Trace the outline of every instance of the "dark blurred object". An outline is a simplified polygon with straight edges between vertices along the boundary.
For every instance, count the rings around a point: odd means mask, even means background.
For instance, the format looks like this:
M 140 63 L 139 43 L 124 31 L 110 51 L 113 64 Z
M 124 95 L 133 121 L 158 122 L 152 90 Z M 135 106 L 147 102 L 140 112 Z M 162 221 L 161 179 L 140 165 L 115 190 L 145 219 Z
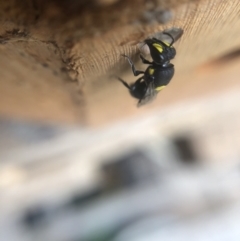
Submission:
M 187 163 L 195 163 L 197 159 L 197 158 L 196 154 L 194 150 L 193 141 L 187 136 L 177 136 L 173 139 L 173 143 L 177 151 L 177 155 L 180 161 Z
M 156 23 L 165 24 L 169 22 L 173 18 L 173 14 L 171 10 L 167 9 L 163 9 L 158 7 L 156 9 L 148 10 L 150 11 L 145 11 L 143 14 L 143 22 L 148 24 L 152 24 Z
M 44 223 L 47 213 L 44 209 L 44 208 L 39 206 L 39 207 L 30 208 L 27 210 L 26 211 L 23 217 L 23 222 L 27 227 L 32 228 L 36 228 L 42 224 Z
M 153 180 L 157 173 L 159 167 L 148 158 L 143 151 L 137 150 L 130 153 L 117 158 L 103 165 L 102 170 L 103 170 L 106 188 L 110 190 L 129 187 L 136 185 L 145 181 Z
M 74 207 L 80 207 L 85 204 L 88 203 L 93 200 L 101 196 L 102 195 L 104 190 L 100 187 L 89 191 L 85 193 L 79 192 L 80 193 L 75 193 L 67 204 L 68 205 Z

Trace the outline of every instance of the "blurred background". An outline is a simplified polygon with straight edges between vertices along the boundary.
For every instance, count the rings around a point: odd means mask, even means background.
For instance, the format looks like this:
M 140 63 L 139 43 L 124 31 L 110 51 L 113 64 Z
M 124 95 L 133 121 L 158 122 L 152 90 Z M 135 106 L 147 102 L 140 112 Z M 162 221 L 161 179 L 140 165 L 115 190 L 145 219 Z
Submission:
M 240 241 L 240 95 L 240 25 L 238 0 L 225 1 L 150 1 L 136 0 L 132 1 L 118 0 L 25 1 L 21 3 L 15 0 L 0 1 L 0 156 L 0 241 L 29 241 L 33 240 L 58 241 L 143 241 L 147 240 L 182 241 L 188 240 L 211 241 Z M 139 61 L 140 45 L 145 38 L 159 35 L 162 31 L 173 27 L 183 29 L 184 33 L 174 44 L 177 54 L 173 61 L 176 73 L 168 87 L 161 91 L 154 102 L 140 108 L 136 108 L 137 101 L 131 97 L 123 85 L 111 77 L 114 73 L 130 83 L 135 81 L 128 64 L 121 54 L 127 54 L 132 57 L 138 69 L 146 69 Z

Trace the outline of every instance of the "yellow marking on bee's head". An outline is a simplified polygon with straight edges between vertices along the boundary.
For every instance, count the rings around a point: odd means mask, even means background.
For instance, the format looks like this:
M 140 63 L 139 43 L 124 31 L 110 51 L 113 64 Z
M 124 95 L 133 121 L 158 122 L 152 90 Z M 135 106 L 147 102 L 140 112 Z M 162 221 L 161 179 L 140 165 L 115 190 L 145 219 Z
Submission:
M 163 52 L 163 48 L 162 45 L 158 44 L 159 43 L 154 43 L 153 45 L 161 54 Z M 169 47 L 174 48 L 171 46 L 169 46 L 171 45 L 167 42 L 162 42 Z
M 161 54 L 163 52 L 163 48 L 160 44 L 156 43 L 153 44 L 153 45 Z
M 155 70 L 153 68 L 149 68 L 148 72 L 149 72 L 150 75 L 153 75 Z
M 166 44 L 168 46 L 170 46 L 170 44 L 166 42 L 163 43 Z
M 157 91 L 160 91 L 166 87 L 165 85 L 161 86 L 158 87 L 154 89 Z

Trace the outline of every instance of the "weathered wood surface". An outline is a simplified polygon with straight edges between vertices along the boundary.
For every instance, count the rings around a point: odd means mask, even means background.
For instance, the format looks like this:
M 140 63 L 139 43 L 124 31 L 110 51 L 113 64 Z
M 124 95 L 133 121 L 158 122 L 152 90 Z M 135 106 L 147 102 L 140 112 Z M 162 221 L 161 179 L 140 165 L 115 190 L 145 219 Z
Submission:
M 23 118 L 33 120 L 73 123 L 101 124 L 121 118 L 127 115 L 145 114 L 148 110 L 180 100 L 184 97 L 178 91 L 191 92 L 191 88 L 196 90 L 204 80 L 196 77 L 199 72 L 195 70 L 202 65 L 231 51 L 240 47 L 240 20 L 239 16 L 240 4 L 238 0 L 164 1 L 163 0 L 148 2 L 142 0 L 128 1 L 91 1 L 89 5 L 86 1 L 37 1 L 31 0 L 23 2 L 15 0 L 0 1 L 0 63 L 1 67 L 0 78 L 0 114 L 6 117 Z M 176 73 L 170 87 L 164 90 L 153 105 L 136 110 L 135 103 L 118 82 L 105 76 L 116 71 L 130 82 L 134 80 L 133 75 L 123 73 L 121 66 L 126 67 L 125 61 L 121 58 L 121 54 L 135 55 L 138 51 L 137 44 L 150 35 L 171 27 L 181 27 L 184 31 L 184 35 L 176 44 L 177 56 L 174 62 L 176 69 Z M 172 10 L 173 18 L 165 24 L 159 23 L 159 13 L 168 9 Z M 209 89 L 208 83 L 204 83 L 202 92 Z

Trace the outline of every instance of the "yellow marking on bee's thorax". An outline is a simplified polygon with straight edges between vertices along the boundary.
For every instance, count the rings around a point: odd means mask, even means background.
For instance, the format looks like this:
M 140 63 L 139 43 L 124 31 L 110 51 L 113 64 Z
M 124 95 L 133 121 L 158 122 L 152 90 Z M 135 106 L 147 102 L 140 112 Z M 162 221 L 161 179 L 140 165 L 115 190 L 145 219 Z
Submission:
M 149 68 L 148 73 L 151 75 L 153 75 L 155 70 L 153 68 Z
M 154 89 L 157 91 L 160 91 L 166 87 L 165 85 L 161 86 L 158 87 Z

